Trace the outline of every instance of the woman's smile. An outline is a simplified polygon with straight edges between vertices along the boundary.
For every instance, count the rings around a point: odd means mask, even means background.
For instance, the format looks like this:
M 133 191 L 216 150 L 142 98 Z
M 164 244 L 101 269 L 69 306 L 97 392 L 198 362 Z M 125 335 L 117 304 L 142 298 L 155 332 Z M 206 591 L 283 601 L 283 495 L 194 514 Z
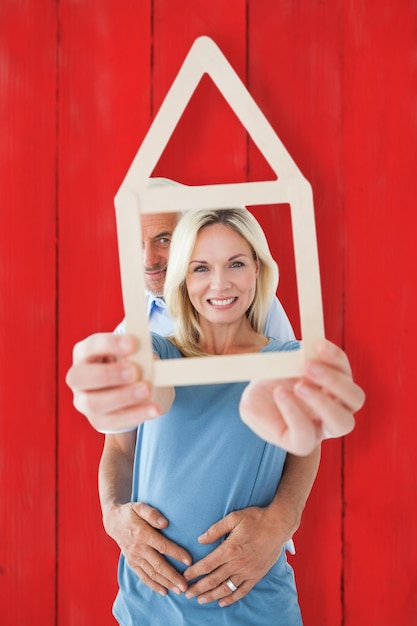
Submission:
M 216 307 L 220 307 L 223 308 L 228 306 L 231 305 L 236 302 L 238 298 L 236 297 L 230 297 L 232 298 L 222 299 L 208 299 L 209 304 Z

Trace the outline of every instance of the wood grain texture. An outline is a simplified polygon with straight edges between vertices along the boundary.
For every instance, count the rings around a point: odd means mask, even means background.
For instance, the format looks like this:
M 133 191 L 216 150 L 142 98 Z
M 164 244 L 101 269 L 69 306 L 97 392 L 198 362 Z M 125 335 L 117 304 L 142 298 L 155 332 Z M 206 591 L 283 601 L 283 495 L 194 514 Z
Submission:
M 346 346 L 352 356 L 356 373 L 367 391 L 367 403 L 358 420 L 358 428 L 345 442 L 345 546 L 344 553 L 345 625 L 401 623 L 408 626 L 417 623 L 417 545 L 415 540 L 417 475 L 414 445 L 416 426 L 414 400 L 415 378 L 414 354 L 417 343 L 415 286 L 417 282 L 416 244 L 417 168 L 417 68 L 415 55 L 417 36 L 417 6 L 415 2 L 360 6 L 353 1 L 346 3 L 345 134 L 346 218 Z
M 155 174 L 170 177 L 187 184 L 203 184 L 244 181 L 246 170 L 246 132 L 207 75 L 202 80 L 174 132 L 155 170 Z M 194 40 L 201 35 L 207 35 L 213 39 L 241 78 L 245 79 L 246 39 L 246 0 L 233 0 L 227 3 L 217 0 L 210 3 L 208 11 L 208 3 L 189 0 L 185 2 L 154 0 L 154 39 L 153 100 L 156 113 Z
M 340 52 L 343 30 L 343 15 L 339 3 L 282 3 L 279 8 L 272 2 L 252 2 L 249 6 L 249 88 L 297 164 L 313 187 L 323 291 L 324 318 L 327 336 L 340 343 L 341 339 L 343 302 L 343 127 L 342 92 L 343 70 Z M 341 459 L 339 442 L 324 443 L 319 476 L 304 514 L 302 525 L 295 538 L 297 553 L 291 560 L 295 570 L 303 616 L 306 624 L 339 624 L 342 618 L 340 585 L 342 569 L 341 550 Z M 278 293 L 293 320 L 297 303 L 295 296 L 293 269 L 291 263 L 293 252 L 287 229 L 282 230 L 271 209 L 265 224 L 274 254 L 280 265 L 281 280 Z M 261 176 L 263 171 L 258 162 L 251 162 L 251 168 Z
M 224 52 L 314 189 L 327 335 L 347 348 L 357 378 L 367 391 L 367 403 L 358 416 L 356 430 L 342 442 L 326 442 L 320 472 L 297 536 L 294 564 L 306 626 L 413 626 L 417 619 L 416 578 L 416 486 L 413 349 L 417 342 L 415 236 L 417 125 L 417 7 L 414 0 L 397 2 L 252 0 L 150 0 L 22 1 L 3 0 L 0 4 L 0 193 L 3 203 L 0 213 L 0 476 L 2 496 L 0 515 L 0 621 L 3 626 L 112 625 L 111 607 L 116 591 L 117 549 L 103 531 L 97 493 L 97 466 L 103 440 L 72 407 L 71 395 L 64 382 L 74 343 L 92 332 L 113 329 L 122 316 L 113 198 L 150 124 L 194 39 L 201 34 L 211 36 Z M 232 182 L 268 178 L 271 173 L 209 79 L 204 77 L 154 172 L 190 183 Z M 257 210 L 281 269 L 279 295 L 292 318 L 297 315 L 287 216 L 277 223 L 274 206 Z
M 59 266 L 60 301 L 59 315 L 60 393 L 58 466 L 59 470 L 58 623 L 63 626 L 76 626 L 113 623 L 111 608 L 116 592 L 117 546 L 105 535 L 102 525 L 97 492 L 97 471 L 103 440 L 71 406 L 71 395 L 64 383 L 74 343 L 93 332 L 112 330 L 123 318 L 113 199 L 150 122 L 151 28 L 151 5 L 147 2 L 90 1 L 81 3 L 64 0 L 59 3 L 60 37 L 59 110 Z
M 56 425 L 56 175 L 56 19 L 54 2 L 42 1 L 34 5 L 28 2 L 16 3 L 7 0 L 0 5 L 0 114 L 1 126 L 0 157 L 0 195 L 2 202 L 0 213 L 0 476 L 1 499 L 0 520 L 0 623 L 5 624 L 54 623 L 55 595 Z

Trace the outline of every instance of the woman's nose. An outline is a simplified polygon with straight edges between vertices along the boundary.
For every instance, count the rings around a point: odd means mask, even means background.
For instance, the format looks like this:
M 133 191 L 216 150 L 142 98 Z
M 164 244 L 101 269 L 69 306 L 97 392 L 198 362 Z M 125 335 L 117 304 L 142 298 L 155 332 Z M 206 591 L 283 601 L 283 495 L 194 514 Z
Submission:
M 215 290 L 221 290 L 226 288 L 230 286 L 230 281 L 226 273 L 223 269 L 216 269 L 218 270 L 213 270 L 211 284 L 211 288 Z

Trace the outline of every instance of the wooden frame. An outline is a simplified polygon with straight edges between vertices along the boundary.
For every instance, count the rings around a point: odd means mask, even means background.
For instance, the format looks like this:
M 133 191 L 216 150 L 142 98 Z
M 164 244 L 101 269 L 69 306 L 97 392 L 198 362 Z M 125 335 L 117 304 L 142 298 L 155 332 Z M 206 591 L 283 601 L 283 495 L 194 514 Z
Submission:
M 302 375 L 304 360 L 313 355 L 315 342 L 324 337 L 324 329 L 318 255 L 316 238 L 313 199 L 311 187 L 287 152 L 274 131 L 231 66 L 214 42 L 209 37 L 199 37 L 193 44 L 146 136 L 115 198 L 122 286 L 127 332 L 136 335 L 140 342 L 140 350 L 133 358 L 142 366 L 144 378 L 152 381 L 155 386 L 203 384 L 296 376 Z M 299 350 L 290 352 L 201 357 L 164 360 L 154 360 L 146 310 L 144 275 L 136 269 L 143 266 L 140 213 L 178 212 L 206 208 L 223 208 L 246 205 L 263 205 L 284 202 L 290 205 L 301 324 L 302 343 Z M 149 179 L 182 114 L 205 72 L 209 75 L 237 116 L 277 176 L 277 180 L 269 181 L 217 185 L 160 187 L 149 185 Z

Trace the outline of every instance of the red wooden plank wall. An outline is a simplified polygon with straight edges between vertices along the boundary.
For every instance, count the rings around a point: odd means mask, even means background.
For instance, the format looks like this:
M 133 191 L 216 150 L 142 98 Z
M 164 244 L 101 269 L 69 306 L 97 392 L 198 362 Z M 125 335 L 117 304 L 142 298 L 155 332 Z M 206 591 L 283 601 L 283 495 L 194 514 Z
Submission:
M 345 57 L 350 56 L 345 78 L 345 229 L 346 237 L 345 340 L 368 394 L 367 407 L 358 431 L 345 441 L 344 504 L 345 517 L 344 532 L 344 596 L 346 624 L 361 624 L 365 614 L 368 624 L 417 624 L 417 543 L 415 531 L 417 524 L 417 462 L 414 443 L 417 430 L 415 415 L 415 351 L 417 340 L 415 287 L 417 283 L 416 241 L 417 169 L 417 2 L 381 3 L 364 3 L 360 9 L 352 0 L 346 4 L 346 26 Z
M 117 549 L 102 531 L 95 474 L 103 440 L 73 408 L 64 380 L 74 342 L 92 332 L 112 329 L 122 316 L 113 199 L 128 167 L 194 38 L 209 34 L 223 50 L 314 189 L 327 335 L 348 348 L 358 380 L 365 386 L 368 398 L 355 431 L 343 441 L 325 443 L 320 473 L 297 536 L 298 553 L 294 559 L 305 626 L 412 626 L 417 623 L 416 463 L 413 444 L 417 432 L 413 412 L 414 363 L 417 267 L 415 259 L 417 112 L 417 3 L 413 0 L 371 2 L 316 0 L 198 0 L 125 0 L 36 0 L 2 0 L 0 7 L 0 198 L 0 390 L 0 623 L 5 626 L 84 626 L 113 624 L 111 606 L 116 589 Z M 271 174 L 208 78 L 203 80 L 155 171 L 192 183 L 263 179 Z M 297 306 L 287 220 L 283 208 L 256 208 L 281 269 L 280 296 L 297 325 Z
M 84 625 L 112 623 L 111 606 L 114 594 L 117 557 L 116 547 L 102 532 L 97 493 L 97 468 L 103 440 L 71 408 L 70 397 L 64 383 L 72 347 L 77 339 L 96 331 L 112 329 L 122 315 L 113 201 L 113 197 L 150 122 L 150 9 L 145 2 L 139 12 L 134 2 L 104 2 L 97 0 L 82 3 L 67 1 L 59 2 L 60 43 L 59 106 L 59 206 L 60 228 L 59 265 L 60 295 L 60 330 L 59 334 L 60 376 L 58 471 L 58 588 L 57 621 L 59 625 Z
M 56 251 L 56 198 L 57 150 L 55 138 L 57 65 L 56 58 L 57 21 L 54 2 L 39 1 L 36 12 L 9 0 L 0 3 L 0 199 L 0 481 L 0 623 L 5 624 L 54 624 L 56 587 L 56 479 L 57 387 L 56 332 L 57 328 Z

